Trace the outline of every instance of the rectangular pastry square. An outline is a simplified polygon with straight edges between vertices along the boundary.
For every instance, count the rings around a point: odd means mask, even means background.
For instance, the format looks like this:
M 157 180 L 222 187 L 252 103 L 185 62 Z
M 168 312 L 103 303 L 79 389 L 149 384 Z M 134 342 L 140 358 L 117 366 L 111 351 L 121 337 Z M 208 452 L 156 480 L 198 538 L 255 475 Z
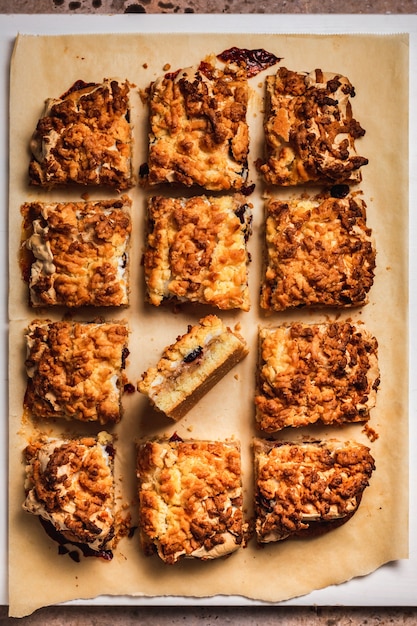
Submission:
M 363 199 L 353 193 L 340 198 L 325 194 L 312 197 L 303 197 L 291 199 L 286 202 L 271 197 L 266 205 L 264 264 L 260 303 L 264 310 L 280 311 L 297 307 L 333 307 L 342 308 L 365 305 L 368 301 L 369 292 L 373 284 L 376 261 L 376 252 L 372 236 L 372 230 L 367 226 L 366 205 Z
M 33 417 L 46 419 L 57 418 L 104 424 L 118 423 L 122 415 L 121 399 L 125 381 L 124 369 L 128 351 L 128 330 L 125 324 L 107 322 L 93 323 L 71 322 L 52 322 L 48 320 L 34 320 L 27 329 L 26 338 L 27 351 L 25 364 L 27 375 L 27 387 L 24 400 L 25 409 Z
M 71 308 L 84 306 L 105 307 L 129 305 L 129 257 L 131 226 L 131 200 L 126 195 L 118 199 L 80 202 L 30 202 L 22 205 L 23 225 L 22 258 L 23 275 L 29 286 L 29 299 L 31 307 L 54 306 L 65 306 Z
M 274 442 L 256 438 L 253 443 L 255 470 L 255 532 L 259 543 L 275 542 L 293 537 L 315 536 L 331 530 L 347 522 L 356 512 L 360 504 L 364 490 L 368 487 L 375 466 L 375 462 L 367 446 L 351 441 L 339 441 L 335 439 L 307 442 Z
M 112 79 L 104 79 L 102 83 L 86 83 L 81 80 L 75 82 L 62 96 L 46 100 L 45 109 L 37 124 L 30 145 L 32 154 L 29 169 L 29 180 L 32 185 L 50 188 L 57 186 L 73 184 L 96 186 L 105 186 L 118 190 L 124 190 L 133 186 L 132 167 L 132 133 L 130 123 L 129 82 Z
M 141 442 L 137 446 L 137 469 L 139 496 L 139 523 L 142 547 L 146 555 L 157 553 L 165 563 L 172 564 L 183 558 L 194 558 L 204 560 L 222 557 L 234 552 L 243 545 L 246 526 L 243 521 L 240 447 L 239 443 L 232 441 L 187 441 L 174 439 Z
M 264 432 L 275 432 L 287 427 L 300 427 L 316 423 L 331 425 L 340 425 L 345 423 L 366 422 L 369 418 L 371 409 L 375 406 L 377 390 L 379 385 L 378 348 L 377 340 L 363 325 L 346 322 L 336 322 L 309 324 L 295 322 L 274 328 L 259 328 L 259 362 L 255 400 L 257 426 Z
M 222 309 L 241 309 L 247 311 L 250 307 L 248 280 L 248 267 L 250 260 L 247 243 L 251 233 L 252 214 L 251 207 L 240 193 L 232 196 L 213 197 L 169 198 L 158 196 L 150 198 L 148 205 L 148 231 L 144 261 L 147 301 L 156 306 L 171 301 L 196 303 L 209 305 Z
M 165 74 L 151 84 L 149 90 L 149 119 L 150 125 L 147 181 L 151 185 L 166 183 L 177 183 L 187 187 L 196 186 L 209 190 L 240 190 L 246 184 L 248 173 L 249 132 L 246 118 L 248 99 L 248 87 L 246 69 L 233 64 L 220 65 L 214 57 L 209 57 L 196 66 Z
M 114 490 L 114 450 L 112 437 L 107 433 L 102 432 L 96 437 L 84 437 L 77 439 L 43 437 L 30 443 L 23 451 L 26 469 L 24 511 L 39 517 L 48 535 L 59 543 L 59 553 L 71 552 L 77 547 L 86 556 L 99 556 L 108 560 L 112 558 L 112 549 L 117 539 L 117 529 Z
M 331 184 L 338 183 L 356 183 L 361 181 L 361 167 L 368 163 L 368 159 L 357 154 L 355 144 L 356 140 L 364 135 L 365 131 L 352 116 L 351 98 L 355 96 L 355 89 L 347 77 L 317 69 L 309 73 L 291 71 L 284 67 L 280 67 L 277 73 L 266 78 L 264 130 L 265 142 L 265 160 L 259 159 L 257 165 L 266 182 L 273 185 L 288 186 L 309 183 Z
M 240 334 L 226 326 L 217 316 L 210 315 L 203 318 L 194 326 L 189 325 L 187 332 L 177 338 L 176 342 L 166 347 L 158 363 L 147 370 L 137 384 L 138 390 L 147 396 L 154 408 L 175 420 L 179 420 L 224 376 L 248 354 L 247 344 Z

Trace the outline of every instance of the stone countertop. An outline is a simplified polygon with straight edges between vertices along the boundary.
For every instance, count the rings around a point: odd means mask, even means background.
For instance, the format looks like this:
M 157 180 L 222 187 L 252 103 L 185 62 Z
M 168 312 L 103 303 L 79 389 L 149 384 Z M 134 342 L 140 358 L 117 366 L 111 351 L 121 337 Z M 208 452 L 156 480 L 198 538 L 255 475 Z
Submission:
M 289 626 L 403 626 L 417 624 L 417 608 L 354 607 L 223 607 L 219 606 L 195 607 L 101 607 L 70 606 L 64 607 L 48 607 L 40 610 L 28 617 L 20 619 L 8 618 L 8 608 L 3 605 L 0 609 L 0 626 L 16 623 L 22 626 L 59 626 L 63 625 L 86 626 L 97 625 L 128 626 L 139 623 L 143 626 L 150 624 L 161 626 L 192 625 L 202 622 L 208 626 L 220 624 L 230 624 L 242 626 L 260 624 L 267 626 L 282 624 Z M 273 14 L 417 14 L 417 0 L 351 0 L 347 5 L 341 0 L 280 0 L 230 0 L 190 0 L 35 0 L 0 0 L 0 14 L 74 14 L 177 13 Z

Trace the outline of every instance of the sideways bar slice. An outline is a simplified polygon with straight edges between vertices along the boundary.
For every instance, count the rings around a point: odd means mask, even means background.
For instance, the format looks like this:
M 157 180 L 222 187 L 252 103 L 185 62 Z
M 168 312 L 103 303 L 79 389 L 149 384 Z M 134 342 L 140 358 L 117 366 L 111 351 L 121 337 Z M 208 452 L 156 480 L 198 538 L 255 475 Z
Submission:
M 300 427 L 316 423 L 335 425 L 356 422 L 366 422 L 369 418 L 371 409 L 375 406 L 377 390 L 379 385 L 378 343 L 364 325 L 339 322 L 308 324 L 295 322 L 275 328 L 260 328 L 259 333 L 259 361 L 255 401 L 257 426 L 263 431 L 271 433 L 287 427 Z
M 223 557 L 235 551 L 244 544 L 245 525 L 243 521 L 240 448 L 239 443 L 232 441 L 185 441 L 174 439 L 141 442 L 137 446 L 137 467 L 141 540 L 144 553 L 150 556 L 156 552 L 165 563 L 172 564 L 184 557 L 205 560 Z
M 126 306 L 129 302 L 129 258 L 131 227 L 131 200 L 126 196 L 117 199 L 81 202 L 29 202 L 21 206 L 23 218 L 23 237 L 21 254 L 23 275 L 29 286 L 29 299 L 32 307 L 51 306 L 81 307 L 86 306 Z
M 177 338 L 176 342 L 166 348 L 157 364 L 149 368 L 138 382 L 137 387 L 140 392 L 146 395 L 155 408 L 174 420 L 179 420 L 225 375 L 248 354 L 247 344 L 239 333 L 230 329 L 216 315 L 210 315 L 203 318 L 194 326 L 189 326 L 187 332 Z
M 290 199 L 286 202 L 272 198 L 266 204 L 264 267 L 260 303 L 263 310 L 280 311 L 296 307 L 332 307 L 345 308 L 367 304 L 369 292 L 373 284 L 376 261 L 376 253 L 371 230 L 367 225 L 366 204 L 357 194 L 348 194 L 344 197 L 334 197 L 328 194 Z
M 70 545 L 69 551 L 77 547 L 86 556 L 99 556 L 109 560 L 112 556 L 113 542 L 117 537 L 114 503 L 114 484 L 113 469 L 115 452 L 111 436 L 106 433 L 101 433 L 96 437 L 84 437 L 79 439 L 43 438 L 34 441 L 25 448 L 24 455 L 26 465 L 25 498 L 23 505 L 24 510 L 40 518 L 47 533 L 62 546 Z
M 309 183 L 331 184 L 338 183 L 358 183 L 361 179 L 361 167 L 368 163 L 368 159 L 357 154 L 354 142 L 366 132 L 352 116 L 351 100 L 355 95 L 355 90 L 348 78 L 340 74 L 328 72 L 317 69 L 309 73 L 291 71 L 284 67 L 280 67 L 277 73 L 266 78 L 266 101 L 264 123 L 265 147 L 265 160 L 258 159 L 257 166 L 267 183 L 274 185 L 288 186 Z
M 347 522 L 358 509 L 365 489 L 368 485 L 376 465 L 368 447 L 356 442 L 334 440 L 293 443 L 268 441 L 256 438 L 253 443 L 255 470 L 255 530 L 258 543 L 268 543 L 295 537 L 310 537 L 327 532 Z
M 250 261 L 247 244 L 251 231 L 252 214 L 251 207 L 241 195 L 237 194 L 233 196 L 213 197 L 169 198 L 157 196 L 150 199 L 148 205 L 148 232 L 144 262 L 148 301 L 155 306 L 171 301 L 200 303 L 214 306 L 220 309 L 236 309 L 249 310 L 248 266 Z
M 248 174 L 249 131 L 246 119 L 248 100 L 248 88 L 246 67 L 233 64 L 219 64 L 214 56 L 206 59 L 197 66 L 170 72 L 159 78 L 150 85 L 148 97 L 150 126 L 147 182 L 151 185 L 166 183 L 178 183 L 187 187 L 198 186 L 208 190 L 240 190 L 245 186 Z
M 125 324 L 117 323 L 105 323 L 52 322 L 48 320 L 34 320 L 28 327 L 26 335 L 27 354 L 25 363 L 28 381 L 24 401 L 25 410 L 32 416 L 44 419 L 57 418 L 105 424 L 119 423 L 122 415 L 121 398 L 124 386 L 124 370 L 127 354 L 128 330 Z
M 82 185 L 105 186 L 118 190 L 124 190 L 133 186 L 132 167 L 132 132 L 130 124 L 129 82 L 112 79 L 104 79 L 102 83 L 86 83 L 79 79 L 60 98 L 50 98 L 46 101 L 45 110 L 38 122 L 30 144 L 32 155 L 29 167 L 29 180 L 32 185 L 50 188 L 59 185 L 77 184 Z

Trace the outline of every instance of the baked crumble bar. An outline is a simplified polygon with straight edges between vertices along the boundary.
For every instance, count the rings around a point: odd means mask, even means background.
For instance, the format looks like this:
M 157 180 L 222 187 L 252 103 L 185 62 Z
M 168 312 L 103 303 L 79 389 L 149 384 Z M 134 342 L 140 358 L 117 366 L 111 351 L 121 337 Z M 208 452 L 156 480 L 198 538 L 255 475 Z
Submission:
M 32 415 L 38 418 L 52 418 L 75 419 L 83 422 L 118 423 L 122 415 L 121 397 L 123 392 L 125 360 L 127 356 L 128 329 L 125 324 L 108 322 L 93 323 L 71 322 L 52 322 L 48 320 L 33 320 L 27 329 L 26 340 L 27 351 L 25 364 L 28 379 L 24 403 L 25 409 Z
M 150 556 L 156 552 L 165 563 L 172 564 L 184 557 L 206 560 L 222 557 L 235 551 L 244 544 L 245 525 L 243 521 L 240 446 L 237 442 L 171 440 L 146 441 L 137 445 L 137 472 L 139 487 L 139 522 L 143 551 Z
M 350 194 L 340 198 L 325 194 L 315 197 L 303 197 L 286 202 L 271 198 L 266 205 L 265 246 L 264 272 L 260 302 L 262 309 L 278 311 L 300 306 L 339 307 L 361 306 L 367 303 L 369 290 L 373 284 L 376 255 L 371 229 L 367 226 L 365 202 L 356 194 Z
M 241 190 L 245 185 L 248 174 L 249 133 L 246 118 L 248 99 L 248 87 L 246 69 L 233 63 L 220 65 L 214 57 L 209 57 L 196 66 L 165 74 L 149 86 L 149 114 L 150 126 L 147 182 L 151 185 L 163 183 L 177 183 L 190 187 L 195 185 L 210 190 Z
M 348 521 L 358 509 L 365 489 L 369 483 L 375 464 L 369 448 L 356 442 L 332 440 L 296 443 L 278 442 L 254 439 L 255 480 L 255 532 L 259 543 L 273 542 L 296 536 L 313 536 L 330 530 Z
M 29 167 L 29 178 L 32 185 L 47 187 L 72 184 L 106 186 L 118 190 L 124 190 L 133 186 L 132 167 L 132 135 L 130 123 L 129 82 L 112 79 L 104 79 L 102 83 L 86 83 L 82 80 L 76 81 L 69 90 L 60 97 L 48 99 L 42 116 L 39 120 L 30 144 L 32 155 Z
M 148 301 L 156 306 L 169 301 L 190 302 L 211 305 L 221 309 L 232 309 L 237 308 L 248 311 L 250 307 L 248 280 L 248 266 L 250 261 L 247 244 L 251 231 L 252 216 L 251 207 L 241 195 L 234 196 L 177 198 L 153 197 L 148 202 L 148 232 L 144 262 Z
M 34 307 L 62 305 L 67 307 L 96 306 L 126 306 L 129 301 L 129 273 L 128 269 L 131 228 L 131 200 L 126 195 L 120 198 L 90 202 L 35 202 L 25 203 L 21 208 L 23 219 L 22 262 L 24 278 L 28 281 L 30 305 Z
M 138 382 L 137 387 L 140 392 L 146 395 L 155 408 L 174 420 L 180 420 L 197 402 L 206 393 L 239 362 L 248 354 L 247 344 L 240 334 L 226 326 L 217 316 L 208 315 L 193 326 L 189 325 L 186 333 L 178 337 L 176 342 L 166 348 L 157 364 L 149 368 Z
M 266 161 L 258 160 L 257 165 L 266 182 L 273 185 L 287 186 L 308 183 L 356 183 L 361 181 L 361 167 L 368 163 L 368 159 L 357 154 L 354 142 L 366 132 L 352 116 L 351 98 L 355 96 L 355 91 L 349 79 L 339 74 L 327 72 L 317 69 L 309 73 L 291 71 L 281 66 L 276 74 L 266 77 L 266 83 L 264 128 Z
M 299 427 L 319 423 L 330 425 L 368 421 L 371 409 L 375 406 L 377 390 L 379 385 L 378 348 L 377 341 L 363 325 L 340 322 L 309 324 L 296 322 L 273 328 L 259 328 L 259 362 L 255 400 L 257 425 L 264 432 L 275 432 L 287 427 Z
M 31 443 L 25 448 L 24 455 L 26 466 L 25 492 L 26 496 L 23 506 L 25 511 L 40 517 L 47 532 L 62 545 L 69 543 L 79 547 L 86 556 L 95 555 L 109 559 L 116 535 L 116 529 L 114 505 L 114 486 L 113 469 L 115 452 L 111 435 L 101 433 L 96 437 L 86 437 L 78 439 L 48 438 L 44 437 Z

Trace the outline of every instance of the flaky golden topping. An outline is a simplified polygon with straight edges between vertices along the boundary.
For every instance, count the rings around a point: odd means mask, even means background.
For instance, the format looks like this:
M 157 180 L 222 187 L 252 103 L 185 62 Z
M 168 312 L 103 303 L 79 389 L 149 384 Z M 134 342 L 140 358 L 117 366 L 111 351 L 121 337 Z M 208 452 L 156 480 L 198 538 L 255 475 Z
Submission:
M 60 98 L 47 100 L 45 113 L 38 123 L 31 142 L 32 158 L 29 168 L 30 184 L 47 187 L 73 183 L 85 185 L 102 185 L 121 190 L 131 187 L 133 183 L 131 170 L 132 142 L 130 122 L 129 83 L 106 79 L 101 84 L 77 82 Z
M 27 345 L 26 367 L 28 382 L 25 397 L 25 407 L 33 415 L 40 418 L 59 418 L 106 423 L 117 423 L 121 417 L 121 396 L 123 389 L 123 371 L 127 349 L 128 330 L 125 325 L 116 323 L 94 323 L 54 322 L 34 320 L 29 327 L 26 335 Z
M 369 162 L 365 157 L 357 155 L 355 147 L 355 140 L 364 135 L 365 131 L 352 116 L 351 99 L 355 94 L 354 88 L 347 78 L 339 74 L 324 73 L 320 68 L 310 73 L 297 73 L 281 66 L 276 75 L 266 77 L 266 111 L 264 125 L 266 148 L 266 161 L 257 160 L 257 167 L 268 183 L 279 185 L 295 185 L 310 182 L 332 183 L 349 182 L 357 182 L 361 180 L 360 168 Z
M 261 308 L 278 311 L 301 306 L 330 306 L 337 307 L 360 306 L 367 302 L 369 290 L 373 284 L 376 254 L 371 229 L 367 227 L 365 202 L 357 195 L 351 194 L 341 199 L 325 195 L 307 199 L 295 199 L 288 202 L 272 199 L 266 204 L 265 267 L 261 295 Z
M 128 264 L 131 227 L 130 207 L 132 202 L 126 195 L 118 199 L 89 202 L 46 203 L 38 202 L 25 203 L 21 208 L 23 219 L 23 266 L 28 266 L 24 272 L 29 284 L 31 306 L 60 305 L 70 307 L 91 306 L 119 306 L 128 304 L 129 280 Z
M 379 371 L 377 357 L 377 340 L 362 326 L 355 326 L 345 321 L 319 324 L 294 323 L 273 329 L 260 329 L 259 336 L 260 361 L 257 390 L 255 398 L 257 424 L 262 431 L 273 432 L 289 426 L 298 427 L 318 422 L 328 424 L 341 424 L 347 422 L 366 421 L 376 400 L 376 394 L 379 383 Z
M 247 158 L 249 145 L 248 128 L 246 120 L 248 93 L 246 70 L 231 66 L 217 67 L 214 59 L 206 59 L 199 66 L 168 74 L 151 84 L 149 102 L 150 127 L 148 169 L 148 182 L 152 184 L 176 182 L 188 186 L 197 185 L 209 190 L 239 190 L 244 186 L 247 178 Z
M 157 306 L 168 300 L 190 301 L 215 306 L 220 309 L 249 309 L 248 269 L 249 257 L 246 244 L 251 232 L 251 206 L 240 195 L 211 198 L 204 197 L 176 198 L 152 197 L 148 206 L 148 219 L 149 229 L 144 261 L 148 301 Z
M 91 436 L 77 440 L 43 439 L 30 444 L 25 450 L 26 472 L 26 499 L 23 506 L 25 510 L 53 524 L 54 528 L 68 540 L 85 544 L 96 550 L 103 549 L 114 536 L 114 521 L 113 514 L 114 496 L 113 475 L 112 471 L 114 451 L 110 437 L 101 436 L 97 440 Z
M 256 493 L 255 498 L 256 530 L 258 541 L 262 542 L 277 541 L 296 535 L 316 532 L 324 522 L 330 530 L 332 524 L 345 521 L 353 515 L 359 506 L 364 489 L 368 486 L 375 464 L 369 448 L 356 442 L 340 442 L 335 440 L 301 443 L 274 443 L 257 439 L 254 443 Z M 320 530 L 326 530 L 325 524 Z
M 137 470 L 139 485 L 140 526 L 145 550 L 150 554 L 156 550 L 165 563 L 174 563 L 182 556 L 205 559 L 219 557 L 234 551 L 243 543 L 242 495 L 239 444 L 232 442 L 188 441 L 160 441 L 139 443 L 137 450 Z

